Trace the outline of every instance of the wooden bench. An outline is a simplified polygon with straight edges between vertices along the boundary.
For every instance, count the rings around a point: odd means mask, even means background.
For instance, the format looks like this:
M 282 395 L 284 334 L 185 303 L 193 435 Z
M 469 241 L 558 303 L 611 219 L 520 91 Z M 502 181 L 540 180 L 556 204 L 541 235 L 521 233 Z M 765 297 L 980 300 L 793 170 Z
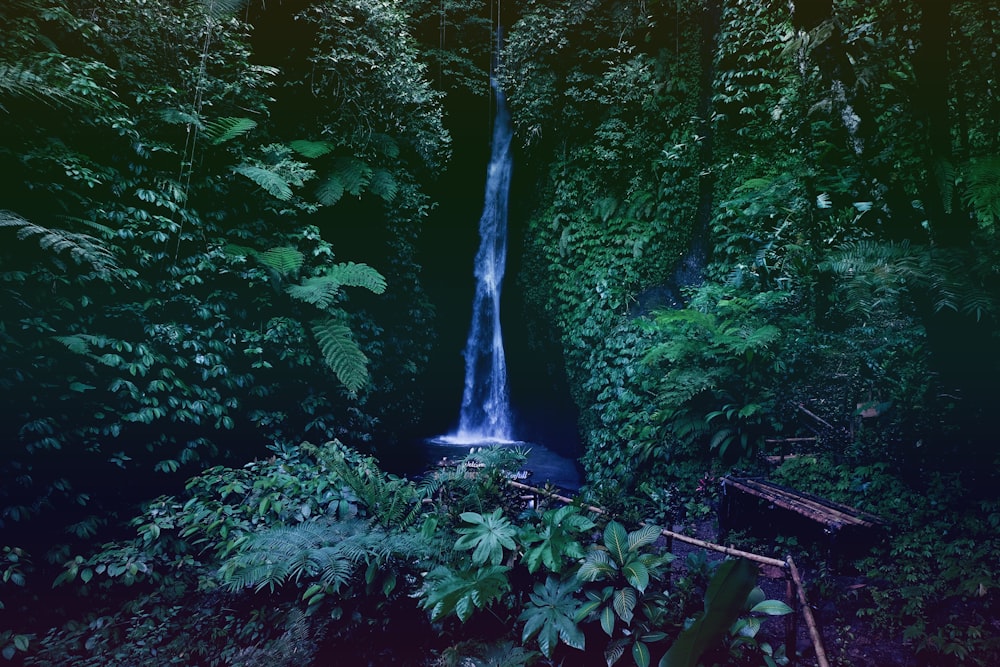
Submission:
M 725 477 L 723 481 L 722 498 L 719 509 L 720 536 L 724 537 L 730 530 L 741 529 L 762 537 L 772 538 L 778 535 L 795 536 L 805 546 L 812 544 L 824 547 L 834 562 L 843 562 L 863 555 L 885 535 L 886 524 L 882 519 L 870 513 L 808 493 L 791 489 L 759 478 Z

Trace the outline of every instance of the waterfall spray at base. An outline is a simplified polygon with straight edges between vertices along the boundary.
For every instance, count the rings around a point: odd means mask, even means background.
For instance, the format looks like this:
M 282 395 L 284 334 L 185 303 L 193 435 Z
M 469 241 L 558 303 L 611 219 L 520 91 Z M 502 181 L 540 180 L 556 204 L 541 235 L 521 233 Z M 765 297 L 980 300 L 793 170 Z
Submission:
M 456 431 L 439 439 L 444 442 L 456 444 L 513 443 L 512 423 L 506 364 L 500 320 L 500 296 L 506 261 L 508 200 L 512 166 L 511 146 L 512 127 L 503 92 L 495 81 L 491 83 L 497 101 L 483 210 L 479 225 L 480 246 L 475 259 L 476 288 L 473 302 L 471 326 L 464 353 L 466 369 L 459 424 Z

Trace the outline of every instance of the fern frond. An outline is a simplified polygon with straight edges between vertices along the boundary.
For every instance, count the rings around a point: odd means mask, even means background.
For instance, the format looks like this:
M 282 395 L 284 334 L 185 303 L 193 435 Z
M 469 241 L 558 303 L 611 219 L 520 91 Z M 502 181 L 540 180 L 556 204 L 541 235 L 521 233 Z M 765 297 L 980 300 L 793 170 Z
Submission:
M 331 174 L 318 186 L 315 192 L 316 197 L 322 205 L 331 206 L 337 203 L 342 197 L 345 191 L 345 186 L 337 174 Z
M 345 191 L 358 197 L 369 184 L 373 171 L 371 167 L 363 161 L 355 157 L 340 157 L 335 160 L 334 165 L 335 173 L 343 185 Z
M 288 286 L 286 290 L 290 296 L 304 302 L 309 303 L 325 310 L 335 303 L 340 293 L 341 282 L 335 278 L 327 275 L 310 277 L 298 284 Z
M 304 157 L 311 159 L 323 156 L 329 153 L 334 149 L 334 145 L 330 142 L 322 141 L 296 140 L 289 143 L 289 147 Z
M 964 200 L 976 213 L 983 223 L 995 225 L 1000 224 L 1000 155 L 977 160 L 971 163 L 967 170 L 967 185 L 963 196 Z
M 200 6 L 207 15 L 217 18 L 231 16 L 242 9 L 246 5 L 246 0 L 194 0 L 193 4 Z
M 325 361 L 340 381 L 351 393 L 355 393 L 368 382 L 367 358 L 354 338 L 349 327 L 332 318 L 312 322 L 312 330 Z
M 65 220 L 90 229 L 99 234 L 101 238 L 108 240 L 114 238 L 116 234 L 115 230 L 108 226 L 100 223 L 96 221 L 83 218 L 76 216 L 59 216 L 61 220 Z
M 399 156 L 400 150 L 399 146 L 395 139 L 389 135 L 382 133 L 373 133 L 370 137 L 370 143 L 383 155 L 391 159 L 395 159 Z
M 385 279 L 378 271 L 363 263 L 348 262 L 330 266 L 325 274 L 311 277 L 299 284 L 288 286 L 287 291 L 292 297 L 324 309 L 334 305 L 342 287 L 364 287 L 377 294 L 383 294 L 387 286 Z
M 3 64 L 0 68 L 0 98 L 20 98 L 33 99 L 57 107 L 86 106 L 91 107 L 96 105 L 96 101 L 87 97 L 73 93 L 61 87 L 48 84 L 42 77 L 30 69 L 21 65 Z M 0 110 L 7 111 L 6 107 L 0 104 Z
M 250 247 L 237 244 L 228 243 L 223 248 L 224 254 L 234 257 L 250 257 L 254 258 L 258 257 L 259 252 L 255 249 Z
M 88 265 L 101 277 L 107 279 L 120 270 L 118 263 L 111 250 L 98 239 L 92 236 L 60 229 L 50 228 L 35 224 L 10 211 L 0 210 L 0 228 L 14 228 L 18 241 L 33 239 L 41 249 L 51 253 L 50 259 L 62 269 L 66 268 L 57 257 L 66 254 L 78 265 Z
M 244 164 L 233 168 L 234 172 L 249 179 L 276 198 L 282 201 L 289 201 L 292 197 L 292 191 L 289 183 L 273 171 L 259 166 Z
M 385 278 L 375 269 L 363 263 L 347 262 L 335 265 L 329 268 L 327 275 L 339 281 L 341 285 L 349 287 L 363 287 L 377 294 L 383 294 L 387 286 Z
M 392 201 L 396 197 L 398 190 L 398 185 L 396 179 L 388 170 L 382 169 L 378 169 L 373 172 L 369 186 L 369 191 L 383 199 L 387 203 Z
M 248 588 L 274 590 L 288 582 L 316 579 L 335 592 L 358 576 L 362 567 L 394 557 L 415 558 L 428 556 L 428 543 L 415 533 L 384 531 L 364 521 L 326 523 L 307 522 L 291 526 L 280 526 L 248 535 L 240 550 L 220 566 L 219 573 L 225 587 L 232 591 Z
M 244 134 L 257 127 L 257 122 L 249 118 L 241 117 L 222 117 L 206 123 L 203 132 L 204 136 L 214 145 L 218 145 Z
M 954 191 L 955 187 L 956 173 L 954 166 L 950 161 L 942 159 L 936 159 L 933 165 L 933 172 L 938 184 L 942 199 L 942 204 L 946 212 L 951 212 L 952 208 Z
M 53 338 L 67 347 L 72 352 L 79 354 L 89 354 L 91 350 L 90 344 L 94 341 L 95 337 L 90 335 L 82 334 L 74 334 L 66 336 L 54 336 Z
M 259 262 L 267 267 L 272 269 L 282 276 L 289 276 L 297 273 L 303 265 L 305 258 L 303 253 L 296 248 L 291 246 L 282 246 L 271 248 L 261 253 L 256 254 L 256 257 Z

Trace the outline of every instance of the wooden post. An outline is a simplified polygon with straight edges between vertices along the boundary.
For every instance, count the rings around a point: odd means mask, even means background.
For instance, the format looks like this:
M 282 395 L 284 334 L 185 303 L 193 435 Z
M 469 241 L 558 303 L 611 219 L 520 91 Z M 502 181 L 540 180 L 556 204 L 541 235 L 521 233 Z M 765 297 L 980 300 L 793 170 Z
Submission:
M 785 626 L 786 636 L 785 640 L 786 650 L 786 656 L 789 660 L 789 665 L 794 665 L 797 657 L 797 603 L 795 589 L 795 585 L 789 569 L 786 572 L 786 598 L 788 606 L 793 610 L 792 613 L 787 615 L 785 619 Z
M 806 624 L 815 649 L 817 661 L 819 667 L 830 667 L 822 643 L 822 638 L 816 625 L 816 623 L 806 597 L 804 587 L 798 571 L 790 554 L 787 558 L 787 565 L 789 569 L 789 573 L 796 586 L 798 597 Z
M 704 541 L 665 529 L 661 529 L 661 534 L 671 541 L 674 539 L 706 549 L 749 560 L 761 564 L 779 568 L 787 573 L 786 590 L 790 606 L 794 612 L 796 598 L 800 607 L 815 650 L 818 667 L 830 667 L 816 622 L 806 596 L 804 586 L 795 563 L 790 555 L 783 561 Z M 786 619 L 786 650 L 790 649 L 789 660 L 793 661 L 796 656 L 797 616 L 793 612 L 790 619 Z M 517 482 L 509 479 L 508 484 L 516 488 L 534 492 L 569 504 L 573 504 L 573 499 L 542 489 Z M 584 506 L 588 511 L 607 516 L 608 512 L 600 507 L 592 506 Z

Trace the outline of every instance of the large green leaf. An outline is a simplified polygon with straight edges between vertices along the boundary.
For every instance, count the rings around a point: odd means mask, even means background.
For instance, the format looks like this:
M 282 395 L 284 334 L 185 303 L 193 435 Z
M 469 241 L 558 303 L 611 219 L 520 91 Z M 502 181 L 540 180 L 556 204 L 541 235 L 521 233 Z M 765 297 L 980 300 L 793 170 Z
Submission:
M 430 610 L 431 619 L 435 621 L 454 613 L 462 622 L 469 619 L 476 608 L 483 609 L 511 588 L 507 576 L 508 567 L 493 565 L 455 571 L 443 566 L 433 569 L 426 577 L 421 592 L 421 607 Z
M 645 525 L 628 534 L 628 547 L 629 551 L 636 551 L 642 547 L 651 545 L 661 536 L 661 532 L 660 528 L 654 525 Z
M 559 572 L 564 566 L 566 560 L 583 558 L 585 554 L 583 546 L 578 537 L 583 531 L 590 530 L 594 525 L 592 521 L 579 513 L 579 508 L 570 505 L 548 510 L 542 515 L 542 525 L 540 531 L 533 530 L 526 531 L 522 539 L 524 550 L 522 560 L 527 566 L 530 572 L 534 573 L 543 565 L 552 572 Z
M 638 559 L 632 559 L 623 566 L 622 571 L 628 583 L 641 593 L 645 590 L 649 583 L 650 579 L 650 574 L 648 569 L 644 563 Z
M 615 591 L 612 600 L 612 605 L 614 610 L 617 615 L 626 625 L 630 625 L 633 617 L 635 608 L 638 602 L 638 596 L 634 588 L 626 587 Z
M 455 544 L 455 548 L 461 550 L 473 550 L 472 558 L 475 565 L 483 565 L 489 562 L 494 565 L 499 565 L 503 559 L 504 549 L 512 550 L 516 548 L 514 537 L 517 529 L 502 514 L 502 510 L 498 508 L 488 515 L 484 515 L 474 512 L 466 512 L 459 515 L 467 525 L 456 530 L 461 534 Z
M 606 526 L 603 537 L 605 545 L 614 560 L 620 565 L 626 561 L 629 548 L 629 541 L 628 534 L 624 526 L 620 523 L 616 521 L 610 521 Z
M 559 640 L 571 647 L 583 650 L 585 646 L 585 637 L 583 632 L 577 625 L 575 618 L 579 605 L 573 595 L 579 584 L 573 579 L 562 581 L 550 576 L 545 582 L 536 584 L 529 598 L 530 602 L 518 618 L 526 623 L 522 633 L 522 641 L 526 642 L 536 635 L 539 646 L 545 656 L 550 659 Z
M 696 667 L 700 656 L 711 646 L 722 638 L 744 609 L 748 597 L 755 585 L 757 574 L 757 565 L 744 559 L 726 561 L 719 566 L 711 580 L 705 598 L 705 610 L 690 627 L 681 632 L 677 639 L 659 663 L 659 667 Z
M 601 550 L 594 550 L 587 555 L 578 572 L 578 576 L 585 581 L 595 581 L 613 576 L 618 572 L 618 568 L 607 551 Z

